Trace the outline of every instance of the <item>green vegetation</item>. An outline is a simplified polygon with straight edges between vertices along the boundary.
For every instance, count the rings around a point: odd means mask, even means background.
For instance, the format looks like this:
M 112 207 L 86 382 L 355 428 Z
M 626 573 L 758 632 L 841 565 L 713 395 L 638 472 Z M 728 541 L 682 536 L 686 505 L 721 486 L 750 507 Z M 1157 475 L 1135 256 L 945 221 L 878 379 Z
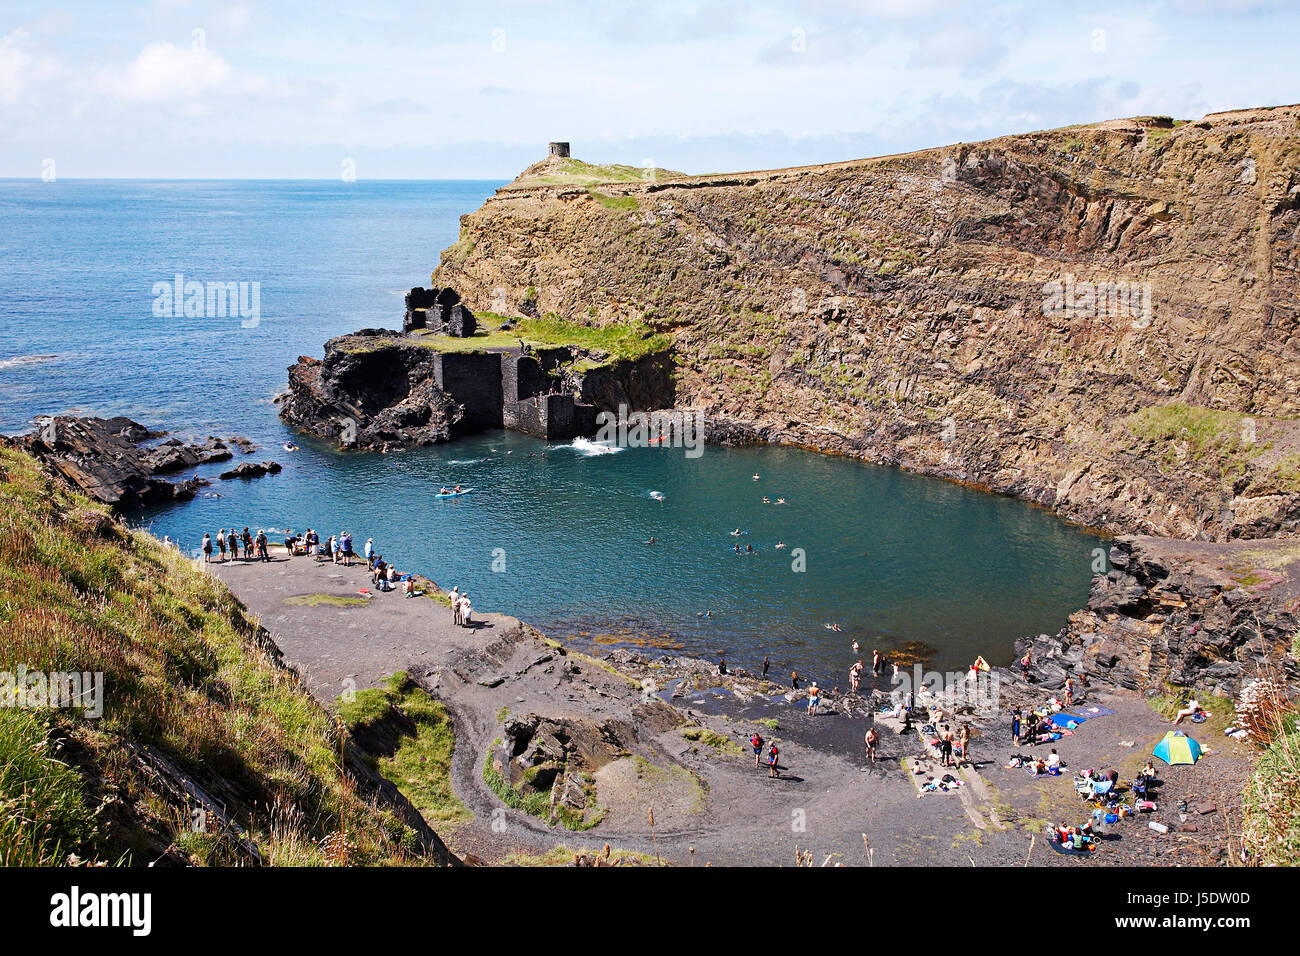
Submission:
M 1245 440 L 1243 436 L 1243 421 L 1248 417 L 1240 413 L 1218 410 L 1176 403 L 1149 407 L 1128 417 L 1124 423 L 1135 435 L 1154 443 L 1169 443 L 1163 455 L 1166 464 L 1176 464 L 1181 454 L 1176 443 L 1183 443 L 1187 457 L 1216 469 L 1224 482 L 1231 482 L 1244 473 L 1250 462 L 1269 448 L 1267 444 Z
M 632 321 L 604 326 L 587 325 L 560 317 L 552 313 L 542 318 L 521 318 L 513 319 L 491 312 L 475 313 L 483 326 L 473 336 L 461 338 L 424 332 L 418 332 L 400 341 L 411 342 L 442 351 L 475 351 L 518 347 L 520 341 L 534 347 L 566 346 L 605 353 L 615 360 L 634 360 L 668 349 L 672 340 L 667 334 L 659 333 L 643 321 Z M 507 321 L 514 322 L 511 330 L 501 331 L 499 327 Z
M 308 594 L 292 596 L 285 599 L 283 604 L 316 608 L 324 606 L 337 607 L 362 607 L 368 604 L 368 598 L 325 594 L 321 593 Z
M 453 723 L 447 709 L 412 681 L 406 672 L 397 672 L 388 679 L 385 687 L 362 690 L 339 698 L 339 713 L 350 733 L 369 731 L 383 732 L 381 725 L 388 724 L 394 728 L 397 741 L 392 753 L 377 760 L 376 765 L 380 773 L 397 786 L 430 824 L 459 822 L 473 817 L 455 795 L 451 781 L 451 764 L 454 745 Z
M 590 196 L 606 209 L 621 212 L 637 211 L 640 205 L 636 196 L 610 196 L 589 188 L 587 191 Z
M 557 823 L 573 831 L 585 831 L 593 828 L 601 822 L 607 811 L 595 805 L 596 796 L 594 783 L 588 774 L 582 774 L 583 789 L 587 798 L 585 808 L 580 811 L 558 803 L 553 806 L 551 796 L 544 792 L 525 793 L 508 783 L 503 774 L 495 768 L 494 754 L 502 745 L 502 738 L 497 738 L 489 748 L 485 756 L 482 773 L 483 779 L 491 791 L 509 807 L 546 821 L 550 826 Z M 562 773 L 556 780 L 565 779 Z M 535 774 L 539 768 L 532 768 Z
M 1295 866 L 1300 856 L 1300 734 L 1295 731 L 1295 713 L 1289 719 L 1290 730 L 1281 734 L 1265 751 L 1243 795 L 1243 841 L 1254 853 L 1259 863 L 1268 866 Z
M 506 866 L 551 867 L 571 865 L 578 854 L 590 855 L 595 851 L 584 849 L 576 849 L 560 843 L 551 850 L 541 854 L 510 854 L 501 863 Z M 611 848 L 607 858 L 611 863 L 620 862 L 624 865 L 633 865 L 656 866 L 661 865 L 653 854 L 649 854 Z
M 569 185 L 588 187 L 604 184 L 670 180 L 684 177 L 683 173 L 652 167 L 647 168 L 617 164 L 592 164 L 571 158 L 560 161 L 543 175 L 521 178 L 504 188 L 519 188 L 546 185 Z
M 194 785 L 226 801 L 226 811 L 271 865 L 422 863 L 415 834 L 396 814 L 361 797 L 340 764 L 340 739 L 335 719 L 311 698 L 297 676 L 267 654 L 260 626 L 223 584 L 150 536 L 112 521 L 105 509 L 51 481 L 32 457 L 0 446 L 0 670 L 104 672 L 104 715 L 96 720 L 78 709 L 0 710 L 0 863 L 61 864 L 73 853 L 82 860 L 143 865 L 156 861 L 169 846 L 194 851 L 193 862 L 218 864 L 250 861 L 218 819 L 207 834 L 191 831 L 193 807 L 160 782 L 145 763 L 162 758 L 190 777 Z
M 769 718 L 758 720 L 757 723 L 763 725 L 770 732 L 775 732 L 779 730 L 779 721 L 774 718 Z
M 704 744 L 722 755 L 743 755 L 744 749 L 727 737 L 704 727 L 693 726 L 680 729 L 680 733 L 688 740 Z

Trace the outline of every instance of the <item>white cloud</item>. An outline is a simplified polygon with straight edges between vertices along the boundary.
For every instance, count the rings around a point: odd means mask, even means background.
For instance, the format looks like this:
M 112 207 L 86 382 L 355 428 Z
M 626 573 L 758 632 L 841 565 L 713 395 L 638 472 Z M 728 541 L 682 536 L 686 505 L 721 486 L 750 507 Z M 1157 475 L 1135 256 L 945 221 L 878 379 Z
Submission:
M 24 91 L 33 59 L 28 50 L 30 43 L 30 36 L 24 30 L 16 30 L 4 37 L 0 42 L 0 100 L 8 105 L 16 104 Z
M 247 83 L 234 83 L 234 71 L 223 58 L 205 47 L 182 48 L 164 40 L 146 45 L 132 64 L 124 71 L 106 70 L 101 77 L 105 89 L 123 99 L 145 102 L 192 100 L 213 92 L 236 92 L 247 89 Z

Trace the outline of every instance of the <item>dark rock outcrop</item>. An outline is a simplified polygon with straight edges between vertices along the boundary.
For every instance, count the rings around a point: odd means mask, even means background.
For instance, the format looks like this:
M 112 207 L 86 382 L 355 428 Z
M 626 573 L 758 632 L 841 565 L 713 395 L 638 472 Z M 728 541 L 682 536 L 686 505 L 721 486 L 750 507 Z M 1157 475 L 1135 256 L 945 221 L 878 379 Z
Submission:
M 255 447 L 244 438 L 221 439 L 210 436 L 198 443 L 187 443 L 175 437 L 158 443 L 167 433 L 154 432 L 137 422 L 124 417 L 110 418 L 56 416 L 42 421 L 36 430 L 18 439 L 19 444 L 87 496 L 122 511 L 164 501 L 192 498 L 202 482 L 193 478 L 170 482 L 160 476 L 205 464 L 230 460 L 234 450 L 249 452 Z
M 1018 654 L 1030 649 L 1032 675 L 1046 687 L 1057 688 L 1072 674 L 1134 690 L 1159 691 L 1167 684 L 1236 697 L 1244 683 L 1263 675 L 1275 675 L 1300 690 L 1300 667 L 1293 651 L 1300 632 L 1300 541 L 1183 542 L 1149 537 L 1120 537 L 1110 550 L 1111 571 L 1094 578 L 1089 602 L 1056 636 L 1042 635 L 1020 643 Z
M 260 463 L 250 462 L 241 463 L 234 468 L 220 474 L 219 478 L 223 480 L 238 479 L 250 479 L 278 473 L 283 469 L 279 463 L 272 461 L 265 461 Z
M 464 412 L 436 382 L 437 351 L 388 330 L 364 330 L 326 342 L 324 361 L 305 356 L 289 369 L 290 392 L 281 405 L 280 416 L 286 423 L 350 449 L 386 450 L 409 446 L 422 446 L 447 441 Z

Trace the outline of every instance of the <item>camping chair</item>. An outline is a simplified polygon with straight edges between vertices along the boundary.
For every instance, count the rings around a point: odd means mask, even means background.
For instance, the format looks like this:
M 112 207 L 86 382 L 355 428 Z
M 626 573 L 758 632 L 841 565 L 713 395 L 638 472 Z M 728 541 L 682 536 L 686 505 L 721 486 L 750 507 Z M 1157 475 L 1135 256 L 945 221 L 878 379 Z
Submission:
M 1090 799 L 1092 795 L 1092 780 L 1084 774 L 1077 774 L 1073 780 L 1073 786 L 1075 791 L 1082 799 L 1086 801 Z
M 1091 782 L 1091 798 L 1101 803 L 1105 803 L 1111 795 L 1114 785 L 1113 781 L 1109 779 L 1095 780 Z

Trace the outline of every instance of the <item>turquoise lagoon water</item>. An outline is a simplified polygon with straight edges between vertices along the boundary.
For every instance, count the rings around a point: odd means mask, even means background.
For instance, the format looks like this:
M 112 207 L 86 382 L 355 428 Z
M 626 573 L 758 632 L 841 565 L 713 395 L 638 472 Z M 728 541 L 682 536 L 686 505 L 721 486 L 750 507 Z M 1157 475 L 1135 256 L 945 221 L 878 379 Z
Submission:
M 38 413 L 125 414 L 186 436 L 246 434 L 286 468 L 279 476 L 213 485 L 221 495 L 148 512 L 134 519 L 192 549 L 204 530 L 239 525 L 350 530 L 400 565 L 469 591 L 477 607 L 519 614 L 553 635 L 583 642 L 645 641 L 754 667 L 766 652 L 776 669 L 844 684 L 850 644 L 920 654 L 940 669 L 964 667 L 976 654 L 1006 662 L 1016 636 L 1058 628 L 1086 599 L 1096 538 L 1023 503 L 884 468 L 793 449 L 708 447 L 698 459 L 668 447 L 600 453 L 586 444 L 555 446 L 503 431 L 393 455 L 345 454 L 294 435 L 278 421 L 271 398 L 286 387 L 286 367 L 300 354 L 320 355 L 326 338 L 361 327 L 399 325 L 404 291 L 426 283 L 440 251 L 458 236 L 457 216 L 473 210 L 499 184 L 484 182 L 61 182 L 52 184 L 0 181 L 0 300 L 4 309 L 0 355 L 0 432 L 21 432 Z M 235 318 L 156 318 L 152 286 L 177 274 L 200 281 L 260 282 L 261 318 L 253 328 Z M 448 482 L 476 489 L 458 500 L 435 500 L 431 494 Z M 302 444 L 296 453 L 280 447 L 292 437 Z

